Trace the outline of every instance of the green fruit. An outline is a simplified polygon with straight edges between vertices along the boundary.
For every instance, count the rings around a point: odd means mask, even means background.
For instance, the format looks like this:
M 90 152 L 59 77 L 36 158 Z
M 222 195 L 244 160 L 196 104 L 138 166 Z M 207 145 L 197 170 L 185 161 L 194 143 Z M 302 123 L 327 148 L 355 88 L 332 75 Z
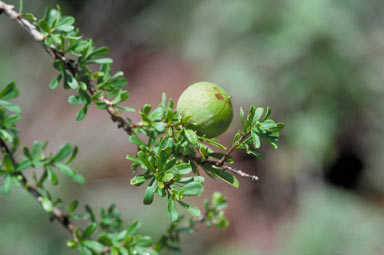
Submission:
M 230 125 L 233 118 L 233 112 L 231 98 L 224 90 L 214 83 L 208 82 L 199 82 L 191 85 L 182 93 L 177 103 L 177 110 L 183 117 L 192 116 L 187 122 L 196 124 L 195 129 L 199 135 L 209 138 L 218 136 L 225 132 Z

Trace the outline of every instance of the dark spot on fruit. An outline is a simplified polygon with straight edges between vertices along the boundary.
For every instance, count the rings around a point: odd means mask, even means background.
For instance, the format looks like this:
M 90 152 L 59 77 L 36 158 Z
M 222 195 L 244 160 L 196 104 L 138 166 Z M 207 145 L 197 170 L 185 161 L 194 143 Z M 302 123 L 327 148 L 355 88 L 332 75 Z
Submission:
M 213 87 L 213 89 L 218 90 L 218 88 L 217 87 Z
M 221 94 L 217 93 L 216 95 L 215 93 L 216 98 L 219 100 L 224 100 L 223 96 Z

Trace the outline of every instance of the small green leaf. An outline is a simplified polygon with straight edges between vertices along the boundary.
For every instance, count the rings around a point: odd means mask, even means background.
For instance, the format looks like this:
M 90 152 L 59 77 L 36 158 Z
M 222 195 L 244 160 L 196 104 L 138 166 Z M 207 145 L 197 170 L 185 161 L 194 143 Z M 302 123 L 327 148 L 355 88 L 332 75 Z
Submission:
M 142 167 L 152 172 L 155 172 L 156 170 L 153 165 L 149 162 L 148 157 L 143 151 L 139 151 L 137 154 L 142 164 Z
M 80 184 L 84 184 L 85 182 L 85 180 L 83 176 L 75 172 L 72 168 L 67 165 L 61 163 L 57 163 L 56 166 L 56 167 L 66 175 L 72 179 L 74 181 Z
M 11 182 L 11 175 L 7 175 L 4 179 L 2 183 L 0 191 L 1 191 L 1 193 L 5 195 L 9 193 L 10 192 Z
M 97 240 L 98 240 L 98 242 L 106 246 L 111 246 L 109 247 L 113 246 L 113 242 L 110 237 L 109 238 L 107 234 L 102 234 L 104 235 L 99 236 Z
M 176 165 L 168 171 L 179 175 L 185 175 L 190 173 L 191 171 L 192 173 L 192 168 L 190 164 L 188 163 L 183 163 Z
M 55 26 L 55 30 L 59 32 L 69 32 L 73 30 L 74 29 L 73 25 L 75 21 L 73 17 L 68 16 L 64 16 L 66 17 L 63 17 L 57 22 Z
M 47 166 L 46 166 L 45 170 L 46 169 L 49 181 L 54 185 L 57 185 L 58 184 L 58 180 L 57 176 L 51 167 Z
M 252 125 L 253 117 L 254 117 L 256 108 L 252 105 L 251 105 L 248 111 L 245 124 L 243 130 L 248 130 L 251 125 Z
M 75 158 L 78 152 L 78 148 L 79 147 L 75 146 L 72 151 L 72 153 L 68 160 L 64 163 L 66 164 L 70 164 Z
M 87 204 L 86 203 L 85 208 L 86 214 L 89 219 L 94 222 L 95 222 L 96 218 L 95 220 L 95 216 L 91 207 Z
M 97 228 L 97 223 L 92 223 L 88 225 L 84 230 L 82 234 L 81 240 L 82 239 L 88 239 L 92 234 L 96 232 Z
M 120 251 L 119 253 L 119 248 L 115 247 L 113 247 L 111 251 L 111 255 L 121 255 Z
M 19 94 L 19 92 L 14 81 L 12 81 L 4 87 L 5 88 L 1 90 L 0 94 L 0 98 L 5 100 L 17 97 Z
M 255 113 L 253 117 L 252 124 L 253 125 L 255 125 L 259 120 L 261 117 L 264 111 L 264 108 L 260 107 L 257 107 L 255 111 Z
M 129 98 L 129 92 L 125 90 L 120 90 L 119 94 L 113 99 L 111 103 L 113 104 L 117 104 L 124 101 Z
M 198 135 L 197 137 L 196 132 L 190 129 L 188 129 L 184 128 L 184 131 L 185 135 L 190 143 L 194 145 L 196 145 L 198 142 Z
M 135 109 L 130 107 L 116 106 L 117 109 L 129 112 L 136 112 L 136 110 Z
M 13 135 L 7 131 L 3 129 L 0 129 L 0 136 L 3 140 L 11 142 L 13 142 L 14 138 L 14 135 Z
M 127 154 L 126 157 L 126 159 L 132 161 L 136 163 L 141 164 L 141 160 L 129 154 Z
M 71 153 L 72 149 L 72 145 L 68 143 L 63 145 L 62 145 L 56 155 L 51 159 L 53 163 L 54 162 L 58 162 L 63 160 Z
M 113 63 L 113 59 L 109 58 L 99 58 L 101 59 L 96 59 L 88 61 L 87 60 L 87 64 L 111 64 Z
M 174 199 L 170 196 L 168 200 L 167 207 L 168 214 L 171 220 L 172 221 L 176 221 L 178 218 L 178 213 L 176 207 L 176 205 Z
M 153 201 L 155 191 L 157 186 L 157 182 L 155 178 L 153 178 L 151 182 L 146 189 L 144 194 L 143 203 L 146 205 L 148 205 L 152 203 Z
M 90 54 L 89 58 L 100 57 L 105 55 L 108 54 L 109 50 L 109 47 L 103 46 L 95 50 Z
M 267 107 L 266 112 L 262 120 L 260 121 L 263 122 L 268 119 L 271 114 L 271 108 L 269 107 Z
M 219 192 L 214 192 L 212 196 L 212 206 L 213 206 L 215 210 L 222 210 L 226 208 L 228 204 L 224 196 Z
M 99 252 L 99 253 L 103 251 L 104 247 L 104 245 L 96 241 L 92 240 L 86 240 L 82 242 L 83 245 L 89 248 L 94 251 Z
M 203 138 L 200 138 L 204 141 L 209 143 L 221 149 L 226 150 L 227 148 L 223 145 L 211 139 L 201 137 Z
M 69 74 L 67 73 L 69 72 L 64 72 L 64 78 L 65 84 L 66 84 L 72 89 L 77 89 L 79 86 L 77 80 Z
M 1 100 L 0 101 L 0 105 L 1 105 L 9 110 L 9 111 L 17 113 L 21 113 L 21 108 L 18 106 L 14 104 L 7 101 Z
M 183 196 L 200 196 L 203 192 L 203 186 L 201 182 L 192 182 L 187 184 L 180 189 L 180 191 L 183 191 Z
M 260 148 L 260 139 L 256 132 L 255 133 L 253 129 L 251 132 L 251 133 L 253 144 L 253 145 L 256 149 Z
M 59 75 L 52 79 L 49 85 L 49 88 L 52 89 L 52 90 L 57 88 L 59 83 L 62 78 L 62 74 L 60 73 Z
M 80 121 L 84 119 L 88 111 L 88 109 L 90 105 L 91 104 L 87 103 L 78 111 L 76 118 L 77 121 Z
M 153 243 L 153 239 L 149 236 L 143 236 L 139 237 L 136 241 L 136 245 L 138 246 L 145 247 L 151 246 Z
M 225 182 L 236 188 L 240 187 L 239 186 L 239 182 L 236 177 L 235 177 L 227 172 L 222 170 L 222 169 L 214 165 L 209 164 L 205 164 L 201 166 L 203 167 L 203 169 L 209 172 L 213 173 L 213 175 L 219 178 Z
M 76 241 L 72 240 L 68 240 L 66 244 L 67 244 L 67 245 L 70 249 L 74 249 L 78 246 L 77 245 Z
M 32 158 L 36 159 L 40 154 L 44 146 L 44 144 L 42 142 L 38 141 L 34 141 L 31 153 Z
M 44 20 L 40 20 L 39 23 L 40 26 L 43 31 L 49 33 L 50 31 L 50 27 L 47 22 L 47 21 L 43 19 Z
M 44 210 L 50 213 L 53 211 L 53 206 L 51 202 L 47 197 L 43 197 L 41 200 L 41 203 Z
M 135 186 L 139 186 L 152 177 L 153 177 L 152 175 L 144 174 L 142 175 L 137 175 L 132 178 L 130 182 L 131 185 Z
M 130 225 L 127 227 L 127 235 L 129 236 L 133 235 L 138 231 L 141 226 L 141 222 L 140 222 L 136 220 L 137 221 L 135 221 Z
M 85 246 L 82 245 L 78 247 L 79 251 L 80 254 L 83 255 L 94 255 L 93 251 L 91 251 L 93 250 Z
M 6 171 L 10 173 L 11 172 L 14 170 L 13 162 L 12 161 L 11 156 L 8 155 L 10 154 L 4 153 L 3 156 L 3 164 L 5 165 Z
M 3 121 L 3 125 L 7 127 L 9 127 L 15 125 L 15 123 L 17 123 L 21 118 L 21 116 L 19 115 L 13 115 L 9 116 L 6 116 Z
M 15 170 L 18 171 L 22 171 L 27 169 L 31 167 L 32 165 L 31 161 L 29 159 L 25 159 L 23 160 L 22 160 L 18 162 Z
M 162 180 L 163 182 L 167 182 L 171 181 L 174 177 L 175 176 L 171 173 L 167 173 L 163 176 Z
M 32 21 L 36 21 L 37 19 L 33 14 L 29 13 L 22 13 L 20 16 L 26 19 L 28 19 Z M 18 12 L 21 13 L 21 12 L 22 11 Z
M 199 208 L 183 202 L 184 201 L 178 201 L 178 203 L 186 209 L 187 209 L 189 213 L 193 216 L 197 217 L 201 215 L 201 212 Z
M 243 108 L 241 106 L 240 109 L 240 113 L 241 127 L 243 131 L 245 127 L 245 121 Z
M 140 146 L 140 145 L 144 145 L 144 146 L 146 145 L 139 137 L 135 135 L 131 135 L 130 137 L 129 135 L 129 141 L 134 144 Z
M 50 26 L 52 26 L 61 16 L 60 11 L 59 11 L 56 9 L 50 8 L 46 8 L 45 13 L 45 19 L 49 25 Z
M 84 98 L 79 96 L 71 95 L 68 99 L 68 103 L 72 105 L 78 105 L 86 103 L 88 101 Z
M 275 127 L 276 125 L 275 121 L 271 120 L 272 119 L 268 119 L 264 121 L 263 121 L 260 126 L 261 129 L 264 130 L 268 130 Z
M 68 212 L 71 213 L 73 213 L 76 209 L 77 208 L 79 203 L 78 200 L 75 200 L 71 202 L 68 208 Z

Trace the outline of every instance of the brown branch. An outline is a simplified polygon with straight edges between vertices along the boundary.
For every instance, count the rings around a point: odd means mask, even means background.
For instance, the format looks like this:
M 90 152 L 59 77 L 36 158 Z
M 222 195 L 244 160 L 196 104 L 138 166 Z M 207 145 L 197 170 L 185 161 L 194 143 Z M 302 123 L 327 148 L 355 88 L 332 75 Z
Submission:
M 221 161 L 209 160 L 204 160 L 200 157 L 194 156 L 193 157 L 189 156 L 190 157 L 184 157 L 187 159 L 194 160 L 197 164 L 201 165 L 205 163 L 211 164 L 212 165 L 216 165 L 216 166 L 221 168 L 224 171 L 228 170 L 242 177 L 250 178 L 253 180 L 259 180 L 259 177 L 254 175 L 249 174 L 242 171 L 243 170 L 233 168 L 227 165 L 221 164 L 218 163 Z M 228 157 L 230 153 L 229 153 L 227 157 Z
M 59 60 L 64 64 L 66 69 L 74 76 L 83 77 L 83 73 L 76 64 L 74 60 L 65 57 L 63 53 L 55 48 L 50 46 L 47 46 L 44 42 L 45 37 L 42 33 L 38 31 L 36 27 L 14 10 L 14 6 L 6 4 L 2 1 L 0 1 L 0 13 L 3 12 L 12 20 L 16 21 L 18 23 L 32 36 L 34 40 L 40 43 L 53 59 Z M 133 134 L 133 130 L 136 126 L 131 124 L 115 110 L 114 105 L 102 95 L 97 99 L 106 103 L 106 109 L 110 116 L 113 122 L 117 123 L 117 127 L 122 129 L 129 135 Z M 88 79 L 86 82 L 87 90 L 90 96 L 94 95 L 98 91 L 92 83 Z
M 43 34 L 38 31 L 34 25 L 33 25 L 27 20 L 23 18 L 15 11 L 14 12 L 14 7 L 15 6 L 6 4 L 2 1 L 0 1 L 0 14 L 3 12 L 11 19 L 15 21 L 21 25 L 35 40 L 39 42 L 43 42 L 44 38 L 45 38 Z
M 241 143 L 242 142 L 247 138 L 251 131 L 251 129 L 247 132 L 242 134 L 236 142 L 236 143 L 232 145 L 232 147 L 227 150 L 222 158 L 218 161 L 216 163 L 217 166 L 221 166 L 223 165 L 225 161 L 230 155 Z
M 53 207 L 51 214 L 52 219 L 54 219 L 58 221 L 76 238 L 75 231 L 76 228 L 74 224 L 70 221 L 69 217 L 58 208 L 57 207 Z M 40 204 L 44 196 L 33 186 L 29 184 L 27 179 L 23 173 L 21 172 L 14 172 L 13 175 L 19 177 L 23 188 L 27 190 Z M 8 154 L 11 160 L 13 167 L 16 168 L 17 166 L 17 162 L 15 159 L 13 154 L 6 143 L 1 139 L 0 140 L 0 149 L 3 154 Z
M 258 180 L 259 178 L 258 176 L 252 175 L 249 174 L 244 172 L 241 170 L 232 168 L 232 167 L 225 165 L 223 165 L 222 168 L 224 170 L 228 170 L 234 173 L 243 177 L 251 178 L 253 180 Z

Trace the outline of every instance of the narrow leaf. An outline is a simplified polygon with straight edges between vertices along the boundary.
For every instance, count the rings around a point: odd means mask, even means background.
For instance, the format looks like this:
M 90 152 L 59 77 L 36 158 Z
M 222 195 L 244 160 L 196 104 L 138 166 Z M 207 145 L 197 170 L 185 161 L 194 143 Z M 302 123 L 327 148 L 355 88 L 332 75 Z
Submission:
M 100 59 L 96 59 L 89 61 L 86 62 L 89 64 L 109 64 L 113 63 L 113 59 L 109 58 L 102 58 Z
M 11 175 L 7 175 L 4 179 L 2 183 L 0 191 L 1 191 L 1 193 L 5 195 L 9 193 L 10 192 L 11 182 Z
M 260 138 L 254 130 L 252 130 L 251 133 L 253 145 L 256 149 L 260 148 Z
M 84 246 L 88 247 L 89 248 L 94 251 L 98 252 L 99 253 L 103 251 L 104 247 L 104 245 L 96 241 L 92 240 L 86 240 L 82 242 Z M 93 254 L 92 252 L 91 254 Z
M 207 164 L 203 164 L 205 165 L 202 165 L 203 169 L 209 172 L 213 173 L 213 175 L 219 178 L 225 182 L 236 188 L 240 187 L 239 186 L 239 182 L 236 177 L 235 177 L 227 172 L 222 170 L 222 169 L 214 165 Z
M 127 227 L 127 234 L 128 236 L 133 235 L 138 231 L 141 226 L 141 222 L 140 222 L 136 220 L 137 221 L 134 221 L 131 225 Z
M 58 184 L 58 180 L 57 176 L 51 167 L 47 166 L 45 169 L 46 169 L 49 181 L 54 185 L 57 185 Z
M 14 104 L 7 101 L 1 100 L 0 101 L 0 105 L 1 105 L 9 110 L 9 111 L 17 113 L 21 113 L 21 108 L 18 106 Z
M 72 149 L 72 145 L 68 143 L 63 145 L 62 145 L 56 155 L 52 158 L 52 162 L 58 162 L 63 160 L 71 153 Z
M 52 203 L 47 197 L 43 197 L 41 201 L 42 206 L 44 210 L 50 213 L 53 211 L 53 207 Z
M 59 75 L 52 79 L 49 85 L 49 88 L 52 89 L 52 90 L 57 88 L 60 81 L 62 77 L 62 76 L 61 72 Z
M 152 203 L 153 201 L 155 191 L 157 186 L 157 182 L 155 178 L 154 177 L 149 185 L 146 189 L 144 194 L 143 203 L 146 205 L 148 205 Z
M 95 231 L 96 233 L 97 227 L 97 223 L 92 223 L 88 225 L 84 230 L 82 234 L 82 239 L 88 239 Z
M 193 216 L 197 217 L 201 215 L 201 212 L 199 208 L 183 202 L 184 201 L 178 201 L 178 203 L 186 209 L 187 209 L 189 213 Z
M 0 94 L 0 98 L 3 99 L 9 99 L 17 97 L 19 94 L 19 92 L 14 81 L 12 81 L 4 87 L 5 88 L 1 90 Z
M 66 72 L 64 72 L 64 76 L 65 82 L 71 89 L 77 89 L 79 85 L 78 84 L 77 80 L 69 74 Z
M 75 172 L 72 168 L 67 165 L 61 163 L 57 163 L 56 166 L 59 170 L 69 177 L 75 182 L 79 183 L 80 184 L 84 184 L 85 182 L 85 180 L 83 176 Z
M 170 217 L 171 221 L 176 221 L 178 218 L 178 213 L 177 211 L 175 202 L 173 198 L 171 197 L 169 197 L 167 205 L 167 209 L 169 217 Z
M 186 129 L 185 127 L 184 131 L 185 135 L 190 143 L 194 145 L 196 145 L 198 142 L 198 135 L 197 137 L 196 132 L 190 129 Z
M 180 190 L 184 192 L 182 194 L 185 196 L 200 196 L 203 192 L 203 187 L 202 183 L 198 182 L 191 182 L 182 187 Z

